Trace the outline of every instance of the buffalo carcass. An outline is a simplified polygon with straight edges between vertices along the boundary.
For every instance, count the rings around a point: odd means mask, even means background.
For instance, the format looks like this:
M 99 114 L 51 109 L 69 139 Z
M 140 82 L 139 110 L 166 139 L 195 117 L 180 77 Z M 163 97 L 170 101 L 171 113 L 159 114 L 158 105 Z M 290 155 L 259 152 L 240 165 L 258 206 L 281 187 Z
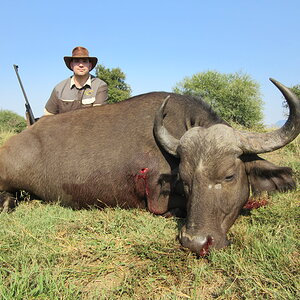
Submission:
M 212 247 L 219 249 L 228 244 L 226 233 L 237 218 L 240 210 L 247 201 L 251 187 L 254 192 L 279 190 L 284 191 L 296 187 L 289 168 L 276 166 L 269 162 L 260 158 L 257 154 L 275 150 L 291 142 L 300 133 L 300 101 L 290 90 L 278 82 L 272 80 L 284 95 L 290 107 L 290 117 L 283 127 L 270 133 L 248 133 L 235 130 L 213 112 L 203 101 L 187 96 L 162 92 L 155 92 L 137 96 L 120 103 L 75 111 L 59 115 L 44 117 L 28 129 L 9 139 L 0 149 L 0 190 L 13 193 L 22 188 L 46 201 L 60 201 L 62 205 L 78 208 L 116 206 L 127 208 L 147 208 L 151 213 L 167 215 L 186 210 L 186 223 L 178 236 L 182 245 L 194 252 L 203 255 Z M 15 206 L 15 199 L 4 192 L 1 203 L 4 209 Z

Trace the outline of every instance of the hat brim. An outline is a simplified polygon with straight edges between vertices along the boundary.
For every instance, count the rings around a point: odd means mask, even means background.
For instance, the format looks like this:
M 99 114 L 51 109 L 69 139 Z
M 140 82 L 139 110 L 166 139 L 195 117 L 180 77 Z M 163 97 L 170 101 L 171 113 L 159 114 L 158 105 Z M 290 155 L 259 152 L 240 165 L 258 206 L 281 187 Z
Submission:
M 91 70 L 95 67 L 98 61 L 99 60 L 95 57 L 89 57 L 77 56 L 79 57 L 73 56 L 65 56 L 64 59 L 66 66 L 72 71 L 73 71 L 71 67 L 70 68 L 70 64 L 73 58 L 74 59 L 89 59 L 89 61 L 90 61 L 92 65 Z

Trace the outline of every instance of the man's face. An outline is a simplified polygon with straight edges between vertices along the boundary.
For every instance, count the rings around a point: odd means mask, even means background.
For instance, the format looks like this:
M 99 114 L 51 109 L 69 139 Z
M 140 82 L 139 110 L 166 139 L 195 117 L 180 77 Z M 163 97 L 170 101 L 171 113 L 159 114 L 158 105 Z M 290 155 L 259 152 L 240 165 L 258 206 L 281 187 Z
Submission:
M 89 60 L 88 58 L 75 58 L 71 61 L 70 65 L 75 75 L 80 76 L 84 76 L 88 74 L 92 67 L 92 65 Z

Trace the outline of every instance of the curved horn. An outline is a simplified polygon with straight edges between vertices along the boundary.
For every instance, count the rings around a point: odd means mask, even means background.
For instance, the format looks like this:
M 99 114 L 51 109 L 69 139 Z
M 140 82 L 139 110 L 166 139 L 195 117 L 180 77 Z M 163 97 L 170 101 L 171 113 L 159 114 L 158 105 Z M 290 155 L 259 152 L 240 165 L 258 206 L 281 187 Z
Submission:
M 290 112 L 289 117 L 285 124 L 279 129 L 275 131 L 267 133 L 250 133 L 238 131 L 237 134 L 239 138 L 240 144 L 240 148 L 246 153 L 257 153 L 255 154 L 270 152 L 280 148 L 286 145 L 296 138 L 300 132 L 300 101 L 298 97 L 288 88 L 274 79 L 270 78 L 271 82 L 279 89 L 285 98 L 288 104 Z
M 170 97 L 170 95 L 168 95 L 164 100 L 161 106 L 157 112 L 156 111 L 154 122 L 154 134 L 159 143 L 163 148 L 165 150 L 169 153 L 174 156 L 178 156 L 177 152 L 177 148 L 179 144 L 179 140 L 172 136 L 164 126 L 163 123 L 164 116 L 164 111 L 168 101 Z

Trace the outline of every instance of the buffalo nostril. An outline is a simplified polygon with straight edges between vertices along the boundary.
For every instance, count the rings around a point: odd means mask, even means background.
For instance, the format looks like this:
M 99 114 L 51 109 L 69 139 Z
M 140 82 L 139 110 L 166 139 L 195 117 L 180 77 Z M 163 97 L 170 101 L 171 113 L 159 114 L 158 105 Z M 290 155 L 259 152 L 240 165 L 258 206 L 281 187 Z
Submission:
M 209 253 L 209 249 L 213 243 L 215 241 L 214 240 L 212 236 L 205 236 L 207 237 L 199 236 L 192 236 L 186 233 L 185 229 L 184 231 L 181 231 L 179 235 L 179 239 L 183 247 L 187 248 L 201 256 L 205 256 Z
M 209 236 L 208 235 L 206 242 L 203 246 L 199 253 L 199 255 L 203 257 L 204 256 L 208 255 L 210 246 L 212 245 L 214 241 L 213 237 Z

